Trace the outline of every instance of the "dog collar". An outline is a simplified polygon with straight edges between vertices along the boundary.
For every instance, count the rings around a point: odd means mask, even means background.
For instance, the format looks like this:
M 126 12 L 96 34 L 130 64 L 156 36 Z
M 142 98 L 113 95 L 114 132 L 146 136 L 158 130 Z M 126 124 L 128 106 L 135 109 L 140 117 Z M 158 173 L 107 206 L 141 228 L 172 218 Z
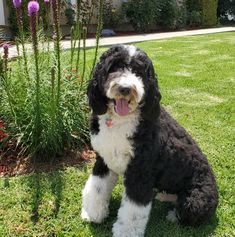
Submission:
M 106 122 L 106 124 L 108 128 L 112 128 L 113 126 L 113 122 L 111 118 L 107 118 L 105 124 Z
M 113 126 L 113 121 L 111 117 L 111 112 L 109 112 L 108 115 L 108 117 L 107 117 L 105 122 L 107 127 L 110 128 L 114 127 Z

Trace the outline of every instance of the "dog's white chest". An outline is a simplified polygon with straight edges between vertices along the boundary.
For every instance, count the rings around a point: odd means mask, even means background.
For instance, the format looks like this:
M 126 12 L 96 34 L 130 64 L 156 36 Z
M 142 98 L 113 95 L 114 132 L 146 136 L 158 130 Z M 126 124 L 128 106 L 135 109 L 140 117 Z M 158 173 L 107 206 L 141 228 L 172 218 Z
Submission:
M 99 126 L 100 132 L 96 135 L 91 135 L 91 142 L 93 147 L 99 154 L 104 160 L 108 167 L 116 173 L 122 175 L 125 171 L 130 160 L 133 155 L 133 149 L 132 142 L 131 138 L 136 130 L 138 123 L 138 117 L 136 114 L 132 114 L 124 117 L 116 117 L 112 118 L 113 125 L 111 129 L 107 127 L 106 122 L 107 116 L 103 115 L 99 117 Z

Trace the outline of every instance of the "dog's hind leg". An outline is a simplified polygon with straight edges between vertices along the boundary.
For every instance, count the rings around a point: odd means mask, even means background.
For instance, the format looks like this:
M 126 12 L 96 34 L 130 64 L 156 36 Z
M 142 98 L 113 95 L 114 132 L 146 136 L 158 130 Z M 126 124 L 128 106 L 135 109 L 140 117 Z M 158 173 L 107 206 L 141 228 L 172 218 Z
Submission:
M 196 226 L 201 224 L 210 220 L 210 218 L 214 215 L 218 202 L 217 192 L 213 192 L 213 190 L 208 191 L 204 191 L 197 188 L 193 189 L 192 189 L 190 193 L 186 195 L 184 194 L 178 196 L 178 199 L 176 207 L 176 212 L 179 222 L 184 225 Z
M 104 218 L 108 216 L 109 210 L 109 200 L 113 189 L 116 183 L 118 175 L 107 168 L 102 158 L 97 157 L 95 165 L 92 173 L 87 181 L 82 193 L 82 211 L 81 216 L 84 220 L 97 223 L 101 223 L 104 219 Z

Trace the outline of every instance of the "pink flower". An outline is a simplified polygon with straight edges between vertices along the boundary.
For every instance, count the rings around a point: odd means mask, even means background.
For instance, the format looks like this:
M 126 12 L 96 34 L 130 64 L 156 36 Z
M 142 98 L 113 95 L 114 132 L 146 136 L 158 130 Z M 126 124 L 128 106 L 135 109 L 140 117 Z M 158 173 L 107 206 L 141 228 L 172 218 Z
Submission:
M 46 4 L 49 4 L 50 1 L 48 0 L 44 0 L 45 5 Z
M 21 2 L 23 1 L 19 0 L 13 0 L 13 4 L 16 9 L 20 8 L 21 6 Z
M 34 1 L 30 1 L 28 4 L 28 12 L 29 16 L 35 15 L 39 10 L 40 7 L 38 2 Z

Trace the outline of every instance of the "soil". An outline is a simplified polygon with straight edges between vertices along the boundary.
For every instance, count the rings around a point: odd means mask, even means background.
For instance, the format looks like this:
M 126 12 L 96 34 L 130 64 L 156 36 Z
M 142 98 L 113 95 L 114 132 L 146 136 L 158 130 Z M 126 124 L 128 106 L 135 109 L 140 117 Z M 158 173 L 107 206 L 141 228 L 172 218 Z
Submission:
M 4 145 L 4 149 L 0 147 L 0 177 L 9 177 L 21 175 L 28 174 L 36 172 L 49 172 L 57 170 L 62 170 L 68 167 L 76 167 L 81 166 L 89 162 L 94 162 L 95 158 L 95 152 L 91 150 L 88 146 L 84 147 L 81 151 L 75 150 L 65 150 L 64 153 L 54 158 L 42 161 L 39 161 L 31 156 L 21 155 L 23 148 L 16 148 L 16 141 L 9 141 Z

